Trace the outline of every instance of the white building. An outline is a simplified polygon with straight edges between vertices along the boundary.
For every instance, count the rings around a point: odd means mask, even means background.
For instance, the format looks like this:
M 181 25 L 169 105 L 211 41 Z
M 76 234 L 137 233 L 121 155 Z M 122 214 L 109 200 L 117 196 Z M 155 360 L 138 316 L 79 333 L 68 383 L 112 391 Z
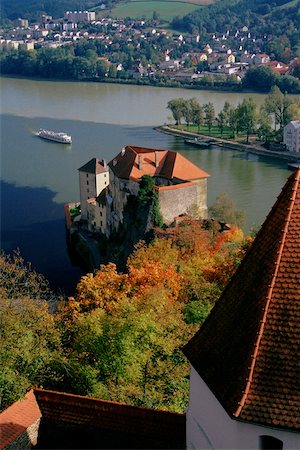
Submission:
M 64 15 L 65 19 L 72 22 L 90 22 L 95 21 L 96 17 L 96 16 L 95 12 L 91 11 L 77 11 L 71 12 L 73 11 L 66 11 Z
M 187 414 L 187 449 L 274 449 L 300 449 L 300 379 L 299 372 L 300 350 L 300 226 L 299 222 L 300 200 L 300 169 L 291 175 L 247 254 L 206 321 L 183 349 L 191 364 L 190 399 Z
M 283 141 L 288 151 L 298 153 L 300 152 L 300 120 L 296 120 L 298 121 L 292 121 L 284 127 L 284 134 Z
M 81 221 L 88 221 L 88 227 L 92 230 L 101 230 L 105 228 L 106 216 L 103 205 L 103 201 L 101 194 L 109 184 L 109 168 L 104 160 L 101 161 L 96 158 L 94 158 L 78 169 L 79 173 L 80 200 L 81 210 Z

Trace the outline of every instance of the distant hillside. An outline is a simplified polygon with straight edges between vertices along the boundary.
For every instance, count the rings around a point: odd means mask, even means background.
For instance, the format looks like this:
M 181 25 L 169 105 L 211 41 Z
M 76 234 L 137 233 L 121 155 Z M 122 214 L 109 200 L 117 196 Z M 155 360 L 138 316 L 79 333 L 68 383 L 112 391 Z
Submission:
M 53 18 L 57 18 L 62 17 L 65 11 L 70 10 L 87 10 L 103 3 L 101 0 L 1 0 L 1 20 L 14 20 L 20 17 L 31 20 L 35 20 L 42 13 L 53 16 Z
M 197 10 L 181 19 L 178 18 L 173 20 L 172 28 L 192 33 L 200 33 L 202 37 L 209 33 L 219 32 L 223 33 L 227 30 L 233 31 L 240 29 L 244 26 L 248 27 L 252 35 L 272 35 L 272 38 L 280 38 L 282 42 L 277 42 L 272 51 L 276 52 L 276 46 L 284 47 L 277 52 L 276 59 L 279 54 L 283 52 L 285 48 L 289 49 L 296 55 L 300 50 L 300 1 L 280 0 L 219 0 L 219 1 L 200 10 Z

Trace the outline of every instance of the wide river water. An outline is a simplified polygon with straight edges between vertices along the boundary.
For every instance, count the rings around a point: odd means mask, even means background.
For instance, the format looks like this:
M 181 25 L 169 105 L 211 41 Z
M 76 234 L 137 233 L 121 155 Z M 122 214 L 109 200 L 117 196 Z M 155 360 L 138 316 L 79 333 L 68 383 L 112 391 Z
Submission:
M 153 127 L 170 121 L 170 113 L 166 107 L 169 100 L 180 97 L 187 98 L 196 97 L 201 104 L 213 101 L 217 113 L 227 100 L 235 106 L 245 98 L 251 96 L 259 106 L 264 102 L 264 96 L 259 94 L 242 94 L 217 92 L 77 82 L 36 81 L 12 78 L 1 78 L 1 249 L 10 253 L 18 248 L 26 261 L 30 261 L 35 269 L 45 275 L 55 289 L 62 289 L 70 295 L 83 272 L 72 263 L 66 248 L 63 203 L 79 200 L 78 168 L 95 156 L 110 161 L 126 144 L 179 151 L 210 174 L 208 185 L 208 203 L 212 204 L 219 193 L 227 192 L 239 208 L 246 212 L 246 231 L 261 225 L 289 175 L 285 161 L 214 147 L 200 150 L 186 145 L 182 139 L 156 132 Z M 72 134 L 73 144 L 68 146 L 41 140 L 32 133 L 41 127 Z

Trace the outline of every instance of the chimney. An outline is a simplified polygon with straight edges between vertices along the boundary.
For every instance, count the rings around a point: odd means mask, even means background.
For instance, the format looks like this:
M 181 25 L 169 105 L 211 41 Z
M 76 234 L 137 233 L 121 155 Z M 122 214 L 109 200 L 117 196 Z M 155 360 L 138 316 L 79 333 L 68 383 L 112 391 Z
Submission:
M 121 155 L 124 156 L 125 154 L 125 147 L 123 147 L 121 151 Z
M 143 166 L 143 155 L 139 155 L 138 158 L 138 169 L 141 170 L 142 170 Z
M 102 164 L 105 169 L 107 167 L 107 163 L 106 160 L 102 159 Z
M 155 151 L 155 167 L 157 168 L 159 165 L 158 152 Z

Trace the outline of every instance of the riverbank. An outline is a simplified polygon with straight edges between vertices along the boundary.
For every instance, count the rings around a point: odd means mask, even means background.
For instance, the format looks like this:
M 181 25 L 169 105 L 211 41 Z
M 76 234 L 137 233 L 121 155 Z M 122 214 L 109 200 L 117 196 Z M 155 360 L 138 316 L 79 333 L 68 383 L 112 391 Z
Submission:
M 278 158 L 285 160 L 294 162 L 299 160 L 299 154 L 285 151 L 279 151 L 265 148 L 262 143 L 249 143 L 249 144 L 237 142 L 230 140 L 220 138 L 216 138 L 209 136 L 191 132 L 186 131 L 175 128 L 169 125 L 163 125 L 155 128 L 155 130 L 164 133 L 172 135 L 183 138 L 183 139 L 198 138 L 205 140 L 209 139 L 210 143 L 217 146 L 240 151 L 243 152 L 247 152 L 255 154 L 264 156 L 268 156 Z

